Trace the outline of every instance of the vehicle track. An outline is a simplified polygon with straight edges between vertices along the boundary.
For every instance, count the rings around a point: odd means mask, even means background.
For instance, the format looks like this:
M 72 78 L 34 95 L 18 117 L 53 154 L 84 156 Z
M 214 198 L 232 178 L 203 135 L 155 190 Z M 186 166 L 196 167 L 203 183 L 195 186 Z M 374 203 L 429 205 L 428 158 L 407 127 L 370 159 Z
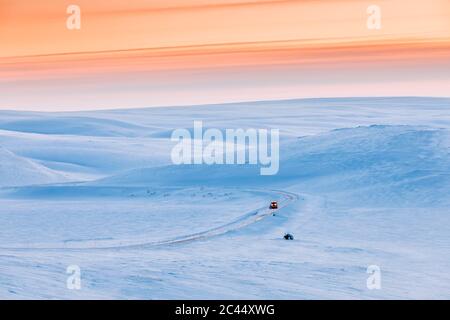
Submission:
M 203 239 L 207 239 L 235 231 L 257 222 L 273 214 L 274 210 L 268 208 L 268 206 L 266 207 L 260 208 L 244 215 L 234 221 L 218 227 L 201 232 L 161 241 L 157 241 L 150 243 L 138 245 L 124 246 L 124 248 L 170 245 L 189 242 Z M 276 211 L 280 210 L 299 199 L 298 195 L 293 193 L 282 191 L 274 191 L 271 192 L 282 196 L 284 199 Z M 245 190 L 248 191 L 257 191 L 261 192 L 261 190 Z
M 253 210 L 226 224 L 200 232 L 162 240 L 150 241 L 141 240 L 136 243 L 126 243 L 120 242 L 114 246 L 109 243 L 92 243 L 72 245 L 63 244 L 55 246 L 48 246 L 37 244 L 35 246 L 19 247 L 0 247 L 0 250 L 28 251 L 33 250 L 69 250 L 73 251 L 86 250 L 130 249 L 134 249 L 173 245 L 195 241 L 215 237 L 234 231 L 238 230 L 257 222 L 271 215 L 275 211 L 271 209 L 267 206 Z M 280 198 L 279 203 L 279 207 L 276 211 L 281 210 L 299 199 L 298 195 L 290 192 L 275 190 L 270 190 L 246 189 L 242 191 L 264 192 L 272 197 L 277 194 Z

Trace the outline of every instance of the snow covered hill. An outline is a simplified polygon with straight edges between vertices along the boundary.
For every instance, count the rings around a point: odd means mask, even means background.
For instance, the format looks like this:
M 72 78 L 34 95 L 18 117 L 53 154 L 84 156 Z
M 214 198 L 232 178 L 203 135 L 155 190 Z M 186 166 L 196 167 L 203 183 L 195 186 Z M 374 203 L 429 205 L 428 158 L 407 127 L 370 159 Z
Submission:
M 377 205 L 381 203 L 397 205 L 449 205 L 447 193 L 450 188 L 450 130 L 425 127 L 373 125 L 375 126 L 338 129 L 326 133 L 295 139 L 286 139 L 281 148 L 281 164 L 279 174 L 272 176 L 260 176 L 258 165 L 214 166 L 202 166 L 192 165 L 140 168 L 98 181 L 92 184 L 109 185 L 188 185 L 213 186 L 228 185 L 253 186 L 297 184 L 317 193 L 333 193 L 335 197 L 342 194 L 343 200 Z
M 67 181 L 66 177 L 62 174 L 46 167 L 26 158 L 18 156 L 12 152 L 0 146 L 0 186 L 22 186 L 38 184 L 47 184 Z

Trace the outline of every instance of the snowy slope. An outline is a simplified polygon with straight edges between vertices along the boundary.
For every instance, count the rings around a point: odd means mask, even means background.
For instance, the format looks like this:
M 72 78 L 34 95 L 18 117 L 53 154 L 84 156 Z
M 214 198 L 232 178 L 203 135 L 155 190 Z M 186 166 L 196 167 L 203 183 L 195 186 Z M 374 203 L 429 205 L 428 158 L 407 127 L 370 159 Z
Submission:
M 15 116 L 10 114 L 7 118 L 1 119 L 0 124 L 0 129 L 10 131 L 14 131 L 28 133 L 36 133 L 52 135 L 65 135 L 88 136 L 129 136 L 134 137 L 144 135 L 148 135 L 151 128 L 143 127 L 132 123 L 116 120 L 104 119 L 92 117 L 70 116 L 52 114 L 44 116 L 40 115 L 29 116 L 18 112 Z
M 0 186 L 20 186 L 38 184 L 46 184 L 67 181 L 66 177 L 61 173 L 54 171 L 31 160 L 19 156 L 4 148 L 0 147 Z
M 268 184 L 300 184 L 318 193 L 332 193 L 336 196 L 341 193 L 347 203 L 349 200 L 365 203 L 406 205 L 410 204 L 419 205 L 448 205 L 447 192 L 450 188 L 450 149 L 447 144 L 450 139 L 450 130 L 425 127 L 403 126 L 388 126 L 384 125 L 333 130 L 327 133 L 287 140 L 281 147 L 282 162 L 279 173 L 275 176 L 260 176 L 258 165 L 214 166 L 200 166 L 192 165 L 149 168 L 140 168 L 95 182 L 93 184 L 110 185 L 199 185 L 209 186 L 228 185 L 253 186 Z

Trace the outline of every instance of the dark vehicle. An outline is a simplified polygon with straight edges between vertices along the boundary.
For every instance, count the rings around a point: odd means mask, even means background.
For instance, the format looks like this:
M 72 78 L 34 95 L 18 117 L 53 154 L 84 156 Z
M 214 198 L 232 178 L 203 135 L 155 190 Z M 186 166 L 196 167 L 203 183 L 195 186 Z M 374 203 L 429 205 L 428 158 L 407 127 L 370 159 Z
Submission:
M 270 209 L 278 209 L 278 202 L 276 201 L 272 201 L 270 205 Z
M 288 233 L 284 235 L 284 239 L 287 240 L 294 240 L 294 236 L 291 234 Z

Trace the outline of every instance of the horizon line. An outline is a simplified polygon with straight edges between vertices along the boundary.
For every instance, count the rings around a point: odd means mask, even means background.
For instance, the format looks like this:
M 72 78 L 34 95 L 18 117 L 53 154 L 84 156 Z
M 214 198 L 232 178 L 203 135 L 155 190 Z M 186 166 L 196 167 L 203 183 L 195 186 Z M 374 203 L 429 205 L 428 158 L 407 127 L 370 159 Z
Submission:
M 163 105 L 159 105 L 143 107 L 133 107 L 103 108 L 87 110 L 45 111 L 47 110 L 24 110 L 4 109 L 0 108 L 0 112 L 31 113 L 83 113 L 102 112 L 125 111 L 133 111 L 153 109 L 184 108 L 206 107 L 223 106 L 230 106 L 244 104 L 255 104 L 259 103 L 264 104 L 278 102 L 292 102 L 299 101 L 322 100 L 340 100 L 363 99 L 409 99 L 413 98 L 418 99 L 450 99 L 450 96 L 348 96 L 344 97 L 321 97 L 299 98 L 274 99 L 258 100 L 247 100 L 228 102 L 206 103 L 199 104 Z

